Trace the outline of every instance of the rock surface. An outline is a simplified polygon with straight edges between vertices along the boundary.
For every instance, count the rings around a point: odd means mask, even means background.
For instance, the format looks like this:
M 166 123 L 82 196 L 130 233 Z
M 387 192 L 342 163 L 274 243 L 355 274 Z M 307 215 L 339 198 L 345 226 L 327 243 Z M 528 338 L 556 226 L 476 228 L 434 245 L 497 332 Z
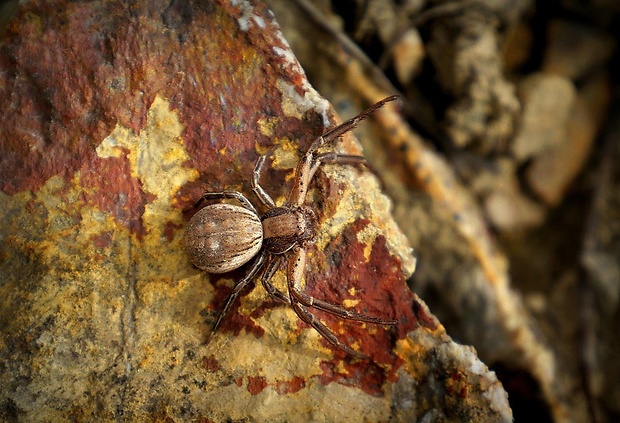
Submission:
M 318 174 L 307 201 L 316 209 L 321 229 L 315 246 L 310 249 L 305 291 L 322 299 L 352 307 L 361 312 L 399 319 L 395 328 L 348 322 L 316 312 L 340 339 L 371 357 L 367 360 L 350 358 L 299 321 L 291 309 L 270 300 L 260 284 L 242 297 L 220 329 L 206 344 L 206 336 L 234 283 L 245 269 L 218 276 L 205 274 L 192 266 L 182 247 L 183 232 L 197 198 L 205 191 L 239 190 L 251 197 L 250 178 L 257 157 L 272 150 L 273 159 L 261 182 L 278 203 L 285 198 L 299 156 L 314 138 L 336 122 L 329 105 L 310 85 L 265 5 L 259 2 L 190 1 L 186 2 L 28 2 L 21 5 L 0 45 L 0 97 L 5 113 L 0 129 L 1 264 L 0 417 L 5 420 L 42 421 L 167 421 L 247 419 L 255 421 L 411 421 L 423 419 L 510 421 L 512 416 L 504 389 L 471 348 L 456 345 L 405 282 L 416 266 L 411 249 L 390 215 L 390 205 L 373 174 L 353 167 L 327 166 Z M 360 153 L 354 138 L 347 135 L 339 149 L 350 154 Z M 277 287 L 285 284 L 283 271 L 273 277 Z

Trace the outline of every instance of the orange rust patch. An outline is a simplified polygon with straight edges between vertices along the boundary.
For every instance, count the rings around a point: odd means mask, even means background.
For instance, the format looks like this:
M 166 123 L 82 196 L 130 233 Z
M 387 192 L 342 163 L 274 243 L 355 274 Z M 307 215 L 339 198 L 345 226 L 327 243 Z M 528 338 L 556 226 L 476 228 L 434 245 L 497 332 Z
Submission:
M 297 392 L 305 387 L 305 380 L 301 377 L 297 376 L 290 380 L 286 381 L 280 381 L 276 382 L 274 388 L 276 392 L 280 395 L 290 394 Z
M 101 158 L 94 156 L 85 162 L 82 170 L 83 197 L 87 203 L 91 204 L 115 217 L 117 221 L 142 237 L 145 232 L 141 217 L 145 209 L 145 204 L 154 199 L 153 194 L 146 194 L 142 189 L 142 185 L 138 179 L 131 177 L 131 170 L 129 162 L 126 157 L 114 158 Z
M 203 364 L 206 370 L 210 372 L 215 372 L 221 370 L 221 366 L 213 354 L 208 357 L 204 357 L 203 362 Z
M 248 379 L 248 383 L 247 388 L 251 395 L 256 395 L 258 394 L 267 387 L 267 382 L 265 378 L 261 376 L 249 376 Z
M 107 248 L 112 244 L 113 234 L 110 230 L 105 232 L 91 237 L 91 240 L 94 246 L 99 249 L 103 249 Z

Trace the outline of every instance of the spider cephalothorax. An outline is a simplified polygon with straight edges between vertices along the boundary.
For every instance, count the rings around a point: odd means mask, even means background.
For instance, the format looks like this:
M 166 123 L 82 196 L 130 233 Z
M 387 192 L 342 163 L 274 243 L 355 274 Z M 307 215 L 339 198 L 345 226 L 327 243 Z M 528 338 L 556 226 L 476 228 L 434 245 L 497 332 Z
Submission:
M 261 216 L 263 231 L 263 246 L 269 252 L 275 254 L 281 254 L 287 252 L 297 244 L 311 243 L 315 240 L 316 236 L 317 221 L 313 210 L 308 207 L 288 207 L 284 206 L 271 209 Z
M 365 158 L 359 156 L 339 154 L 335 152 L 319 153 L 319 147 L 334 141 L 357 125 L 360 121 L 385 104 L 397 98 L 392 96 L 378 102 L 360 114 L 331 129 L 315 140 L 301 158 L 296 168 L 294 181 L 286 202 L 278 208 L 270 195 L 259 185 L 259 178 L 267 156 L 259 157 L 253 172 L 252 187 L 258 198 L 269 209 L 260 216 L 253 205 L 242 193 L 235 191 L 207 192 L 198 200 L 197 205 L 206 200 L 235 199 L 240 205 L 218 203 L 205 206 L 192 217 L 187 228 L 185 241 L 188 252 L 196 266 L 210 273 L 223 273 L 233 270 L 254 259 L 246 275 L 236 284 L 214 326 L 212 333 L 216 330 L 239 294 L 262 269 L 261 283 L 269 294 L 278 300 L 290 305 L 299 317 L 314 328 L 332 344 L 352 355 L 364 356 L 343 343 L 307 309 L 315 308 L 347 319 L 386 325 L 396 325 L 396 320 L 385 320 L 355 312 L 308 295 L 301 288 L 306 266 L 306 248 L 314 241 L 318 228 L 314 210 L 305 204 L 309 184 L 322 163 L 351 164 L 366 164 Z M 287 279 L 288 295 L 273 286 L 270 280 L 281 264 L 284 258 L 288 258 L 287 269 Z

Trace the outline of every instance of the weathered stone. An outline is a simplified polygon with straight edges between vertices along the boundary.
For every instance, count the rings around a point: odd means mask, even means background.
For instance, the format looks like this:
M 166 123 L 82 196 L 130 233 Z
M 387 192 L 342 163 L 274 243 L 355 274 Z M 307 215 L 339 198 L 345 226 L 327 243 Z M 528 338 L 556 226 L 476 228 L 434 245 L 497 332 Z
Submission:
M 526 178 L 530 187 L 542 200 L 551 205 L 557 205 L 562 199 L 571 182 L 582 169 L 590 154 L 591 148 L 604 118 L 609 100 L 609 87 L 606 75 L 600 75 L 589 81 L 579 92 L 575 103 L 567 117 L 565 136 L 559 144 L 551 146 L 539 155 L 526 170 Z M 557 108 L 563 107 L 563 102 L 555 101 Z
M 511 146 L 512 154 L 521 162 L 550 148 L 562 145 L 567 137 L 567 127 L 571 114 L 576 95 L 576 90 L 572 82 L 564 77 L 552 74 L 536 73 L 529 76 L 520 83 L 519 89 L 523 110 L 519 128 Z
M 1 348 L 0 407 L 2 418 L 35 421 L 255 420 L 260 421 L 384 421 L 397 417 L 410 422 L 438 409 L 449 416 L 469 416 L 478 411 L 496 422 L 512 419 L 504 391 L 493 374 L 468 349 L 454 344 L 436 319 L 405 284 L 415 265 L 411 249 L 390 216 L 390 204 L 369 172 L 345 166 L 327 166 L 315 177 L 308 201 L 316 210 L 320 228 L 316 245 L 309 249 L 305 291 L 326 301 L 348 305 L 363 313 L 399 319 L 395 328 L 352 322 L 316 313 L 340 339 L 371 357 L 357 360 L 334 348 L 286 307 L 270 299 L 260 284 L 241 298 L 218 332 L 204 342 L 227 294 L 246 269 L 215 277 L 193 267 L 182 247 L 183 230 L 202 192 L 236 188 L 252 198 L 250 179 L 257 156 L 273 151 L 273 167 L 267 170 L 261 182 L 279 203 L 286 197 L 299 153 L 336 121 L 329 105 L 310 85 L 267 8 L 262 3 L 209 1 L 61 2 L 24 2 L 0 46 L 0 98 L 5 114 L 0 129 L 0 239 Z M 358 152 L 355 140 L 347 135 L 341 149 L 346 153 Z M 272 281 L 284 289 L 284 273 L 277 271 Z
M 546 49 L 542 66 L 542 71 L 561 75 L 574 81 L 580 80 L 597 68 L 602 66 L 611 58 L 615 46 L 615 42 L 611 35 L 589 26 L 569 20 L 555 19 L 548 24 L 548 44 Z

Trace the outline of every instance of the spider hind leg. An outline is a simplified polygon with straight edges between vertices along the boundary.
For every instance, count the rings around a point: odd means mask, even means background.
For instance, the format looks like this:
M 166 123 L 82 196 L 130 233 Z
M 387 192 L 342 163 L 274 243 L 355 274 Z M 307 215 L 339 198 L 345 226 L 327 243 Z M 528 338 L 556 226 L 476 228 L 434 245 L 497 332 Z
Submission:
M 290 298 L 277 288 L 271 283 L 271 279 L 280 266 L 282 262 L 282 256 L 270 256 L 266 265 L 266 269 L 263 274 L 261 278 L 261 282 L 263 286 L 269 295 L 274 298 L 282 302 L 290 305 L 291 303 Z
M 362 359 L 368 358 L 368 356 L 361 352 L 354 350 L 350 347 L 339 340 L 331 330 L 329 329 L 322 323 L 302 305 L 298 302 L 292 301 L 291 303 L 294 310 L 301 320 L 310 325 L 322 336 L 333 345 L 338 348 L 354 357 Z
M 345 308 L 313 297 L 303 292 L 293 288 L 292 293 L 297 301 L 305 306 L 315 308 L 329 313 L 348 320 L 365 322 L 382 325 L 397 325 L 397 320 L 387 320 L 357 312 Z
M 396 325 L 398 321 L 392 320 L 385 320 L 375 317 L 355 312 L 313 297 L 307 294 L 299 288 L 305 272 L 306 260 L 306 252 L 304 248 L 300 247 L 295 247 L 289 259 L 287 275 L 287 280 L 290 302 L 296 314 L 305 322 L 309 324 L 321 335 L 336 347 L 358 358 L 368 358 L 365 355 L 354 350 L 340 341 L 333 332 L 332 332 L 311 313 L 306 307 L 318 309 L 346 319 L 386 325 Z
M 251 267 L 243 278 L 237 282 L 227 299 L 224 307 L 219 314 L 215 323 L 211 331 L 207 337 L 207 342 L 209 341 L 212 335 L 216 332 L 224 318 L 227 316 L 234 302 L 239 295 L 249 284 L 261 269 L 264 265 L 266 253 L 261 253 L 255 260 Z

